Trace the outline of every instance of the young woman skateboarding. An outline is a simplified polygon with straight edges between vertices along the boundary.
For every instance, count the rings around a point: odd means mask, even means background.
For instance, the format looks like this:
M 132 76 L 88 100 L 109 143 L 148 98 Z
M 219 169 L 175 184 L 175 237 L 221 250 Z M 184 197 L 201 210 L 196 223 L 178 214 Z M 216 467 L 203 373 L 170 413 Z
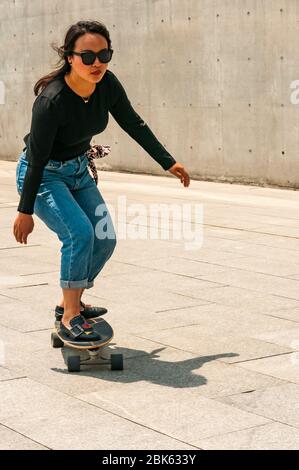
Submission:
M 33 231 L 34 223 L 32 215 L 36 214 L 58 237 L 62 244 L 60 281 L 63 297 L 55 310 L 56 319 L 61 319 L 61 330 L 75 341 L 97 340 L 101 337 L 94 331 L 87 319 L 100 316 L 108 310 L 84 304 L 81 299 L 84 290 L 93 287 L 94 280 L 114 251 L 116 244 L 116 236 L 108 209 L 97 186 L 97 171 L 93 160 L 103 156 L 110 151 L 102 145 L 90 145 L 91 138 L 106 129 L 109 111 L 116 121 L 134 140 L 138 142 L 161 167 L 179 178 L 185 187 L 189 185 L 190 179 L 182 164 L 178 163 L 167 151 L 133 108 L 122 85 L 114 73 L 108 70 L 108 64 L 112 57 L 113 51 L 109 32 L 103 23 L 95 21 L 80 21 L 68 28 L 63 46 L 55 48 L 63 65 L 58 69 L 39 79 L 34 88 L 35 100 L 33 104 L 30 132 L 24 138 L 25 146 L 19 158 L 16 170 L 16 183 L 20 198 L 13 230 L 16 241 L 26 244 L 28 235 Z M 97 236 L 96 226 L 100 220 L 97 209 L 101 207 L 107 223 L 106 237 Z

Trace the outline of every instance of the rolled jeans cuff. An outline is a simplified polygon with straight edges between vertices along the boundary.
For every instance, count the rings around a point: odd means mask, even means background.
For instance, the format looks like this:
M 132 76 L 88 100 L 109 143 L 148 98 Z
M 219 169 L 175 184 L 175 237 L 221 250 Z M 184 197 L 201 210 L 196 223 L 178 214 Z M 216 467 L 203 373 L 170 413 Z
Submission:
M 60 287 L 63 288 L 88 288 L 88 284 L 90 284 L 90 283 L 87 278 L 86 279 L 77 281 L 72 281 L 60 280 Z

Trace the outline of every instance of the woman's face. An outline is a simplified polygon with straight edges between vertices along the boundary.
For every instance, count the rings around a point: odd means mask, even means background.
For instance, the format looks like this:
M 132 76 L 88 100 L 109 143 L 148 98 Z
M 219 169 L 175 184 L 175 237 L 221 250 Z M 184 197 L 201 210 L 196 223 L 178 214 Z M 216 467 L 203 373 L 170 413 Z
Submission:
M 103 77 L 108 67 L 108 63 L 101 63 L 98 57 L 97 57 L 92 65 L 85 65 L 82 61 L 81 57 L 77 55 L 71 55 L 68 60 L 73 63 L 71 67 L 73 73 L 77 75 L 81 78 L 91 83 L 96 83 L 100 81 Z M 86 33 L 77 39 L 73 50 L 76 52 L 81 52 L 89 50 L 94 52 L 98 52 L 102 49 L 108 49 L 108 43 L 105 37 L 97 33 Z M 97 70 L 101 72 L 98 76 L 91 73 Z

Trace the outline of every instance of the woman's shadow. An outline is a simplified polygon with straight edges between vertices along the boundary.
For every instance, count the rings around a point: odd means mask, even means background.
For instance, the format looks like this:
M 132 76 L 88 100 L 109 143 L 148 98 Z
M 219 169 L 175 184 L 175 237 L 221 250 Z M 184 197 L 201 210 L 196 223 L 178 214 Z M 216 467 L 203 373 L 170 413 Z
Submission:
M 106 380 L 114 382 L 132 383 L 138 381 L 145 381 L 170 387 L 179 388 L 185 388 L 201 386 L 207 383 L 207 378 L 192 371 L 199 369 L 206 363 L 223 358 L 235 357 L 240 355 L 232 352 L 206 356 L 202 356 L 175 362 L 168 361 L 161 359 L 159 353 L 167 349 L 167 347 L 158 348 L 149 353 L 145 351 L 126 348 L 119 348 L 115 349 L 111 347 L 115 343 L 111 343 L 103 349 L 100 356 L 96 359 L 89 360 L 88 352 L 80 351 L 81 363 L 81 367 L 80 372 L 70 372 L 73 374 L 80 374 L 80 376 L 89 376 L 98 377 L 102 380 Z M 110 364 L 105 364 L 103 360 L 109 359 L 111 354 L 123 354 L 124 360 L 124 369 L 120 371 L 110 369 Z M 64 346 L 61 350 L 66 365 L 68 356 L 78 355 L 78 351 Z M 67 369 L 63 369 L 53 368 L 52 370 L 62 373 L 70 374 Z

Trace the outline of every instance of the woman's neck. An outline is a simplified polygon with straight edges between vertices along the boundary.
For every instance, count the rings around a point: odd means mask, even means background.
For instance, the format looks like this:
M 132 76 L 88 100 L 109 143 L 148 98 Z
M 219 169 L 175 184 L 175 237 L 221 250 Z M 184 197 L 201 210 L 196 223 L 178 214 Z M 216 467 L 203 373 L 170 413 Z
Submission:
M 96 84 L 90 84 L 86 81 L 82 81 L 82 79 L 73 77 L 72 73 L 71 72 L 64 75 L 64 78 L 67 84 L 74 92 L 82 97 L 87 97 L 91 95 L 95 90 L 96 88 Z

